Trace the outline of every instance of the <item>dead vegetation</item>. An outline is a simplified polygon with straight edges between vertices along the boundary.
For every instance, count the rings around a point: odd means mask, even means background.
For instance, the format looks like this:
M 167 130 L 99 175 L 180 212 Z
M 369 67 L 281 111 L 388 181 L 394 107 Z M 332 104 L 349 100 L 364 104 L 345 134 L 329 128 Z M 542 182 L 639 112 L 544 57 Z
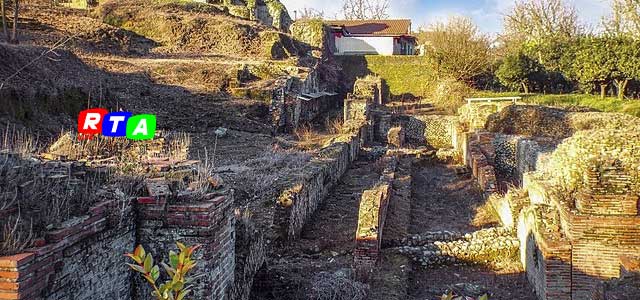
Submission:
M 212 53 L 235 57 L 244 56 L 282 59 L 298 55 L 296 43 L 288 36 L 274 31 L 270 31 L 264 26 L 252 21 L 245 20 L 230 16 L 217 6 L 201 3 L 193 3 L 174 1 L 164 1 L 160 2 L 147 0 L 142 3 L 138 1 L 106 1 L 100 4 L 96 12 L 96 17 L 106 23 L 135 33 L 150 39 L 159 44 L 158 48 L 153 50 L 167 53 L 188 52 Z
M 320 272 L 312 279 L 312 283 L 310 299 L 317 300 L 362 300 L 367 299 L 369 288 L 369 286 L 363 283 L 357 281 L 351 278 L 344 272 L 331 273 L 325 272 Z
M 270 151 L 267 151 L 258 157 L 247 161 L 238 168 L 240 171 L 231 178 L 236 184 L 240 188 L 248 195 L 250 199 L 268 199 L 267 195 L 274 192 L 275 188 L 274 184 L 281 179 L 292 176 L 292 173 L 304 166 L 311 158 L 311 154 L 295 151 L 283 150 L 275 148 Z

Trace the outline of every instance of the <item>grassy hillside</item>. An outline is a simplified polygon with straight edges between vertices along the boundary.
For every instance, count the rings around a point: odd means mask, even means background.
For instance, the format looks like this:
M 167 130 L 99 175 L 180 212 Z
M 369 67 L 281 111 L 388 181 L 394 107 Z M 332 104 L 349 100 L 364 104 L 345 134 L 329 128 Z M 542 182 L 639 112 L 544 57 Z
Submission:
M 387 85 L 391 96 L 398 96 L 409 94 L 418 97 L 427 97 L 433 84 L 437 78 L 435 69 L 432 63 L 426 57 L 418 56 L 388 56 L 368 55 L 366 56 L 347 56 L 337 57 L 338 61 L 342 66 L 347 86 L 352 86 L 356 78 L 372 74 L 382 77 Z
M 477 97 L 494 97 L 519 96 L 523 96 L 523 102 L 535 104 L 564 107 L 576 107 L 574 106 L 586 107 L 605 112 L 615 112 L 629 114 L 640 118 L 640 100 L 622 100 L 612 97 L 608 97 L 604 99 L 594 95 L 580 94 L 546 94 L 548 95 L 538 94 L 524 95 L 516 92 L 498 93 L 493 92 L 479 91 L 472 96 Z

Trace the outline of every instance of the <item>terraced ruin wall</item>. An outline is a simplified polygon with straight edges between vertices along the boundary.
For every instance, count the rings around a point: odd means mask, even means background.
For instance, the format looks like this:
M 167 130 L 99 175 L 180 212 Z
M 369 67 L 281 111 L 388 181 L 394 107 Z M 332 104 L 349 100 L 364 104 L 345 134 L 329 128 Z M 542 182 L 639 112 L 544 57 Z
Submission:
M 302 228 L 325 198 L 331 189 L 345 172 L 349 166 L 357 157 L 360 151 L 360 147 L 365 143 L 368 129 L 366 124 L 357 133 L 341 137 L 341 141 L 335 143 L 321 150 L 318 155 L 297 174 L 292 174 L 291 178 L 278 198 L 274 220 L 275 230 L 280 231 L 280 237 L 286 240 L 294 239 L 299 236 Z
M 135 246 L 135 227 L 132 209 L 130 203 L 119 203 L 115 200 L 98 204 L 91 208 L 88 215 L 74 219 L 65 227 L 46 233 L 45 238 L 35 241 L 36 247 L 28 249 L 23 253 L 6 257 L 0 257 L 0 299 L 115 299 L 130 299 L 131 289 L 131 272 L 125 264 L 126 258 L 123 254 L 131 251 Z

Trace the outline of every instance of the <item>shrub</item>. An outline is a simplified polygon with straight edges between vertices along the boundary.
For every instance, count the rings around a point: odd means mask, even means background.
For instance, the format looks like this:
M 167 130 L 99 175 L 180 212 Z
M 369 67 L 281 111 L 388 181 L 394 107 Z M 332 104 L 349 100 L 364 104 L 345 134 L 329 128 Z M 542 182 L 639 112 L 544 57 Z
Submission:
M 132 264 L 127 263 L 133 270 L 141 274 L 147 281 L 153 289 L 153 296 L 159 300 L 182 300 L 191 292 L 189 283 L 194 279 L 187 274 L 196 266 L 196 262 L 191 257 L 200 246 L 187 247 L 181 243 L 176 242 L 180 252 L 169 251 L 169 265 L 162 263 L 161 264 L 170 279 L 159 285 L 156 284 L 160 277 L 160 270 L 159 266 L 154 264 L 154 260 L 151 254 L 146 252 L 142 245 L 137 246 L 133 253 L 124 254 L 136 263 Z
M 464 103 L 464 98 L 468 96 L 472 93 L 472 89 L 464 83 L 450 78 L 448 79 L 444 79 L 435 84 L 431 93 L 431 100 L 434 106 L 448 113 L 455 113 Z

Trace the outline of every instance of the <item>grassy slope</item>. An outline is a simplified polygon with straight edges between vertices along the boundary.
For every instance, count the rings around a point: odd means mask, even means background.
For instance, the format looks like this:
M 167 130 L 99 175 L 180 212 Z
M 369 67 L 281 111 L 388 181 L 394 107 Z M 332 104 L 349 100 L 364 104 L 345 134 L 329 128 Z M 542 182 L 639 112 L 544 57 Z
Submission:
M 562 107 L 573 106 L 581 106 L 588 107 L 605 112 L 613 112 L 624 113 L 640 117 L 640 100 L 622 100 L 612 97 L 601 99 L 599 96 L 583 94 L 549 94 L 545 95 L 539 94 L 524 95 L 516 92 L 511 92 L 499 93 L 487 91 L 478 91 L 472 97 L 494 97 L 517 96 L 522 96 L 524 102 L 528 103 Z

